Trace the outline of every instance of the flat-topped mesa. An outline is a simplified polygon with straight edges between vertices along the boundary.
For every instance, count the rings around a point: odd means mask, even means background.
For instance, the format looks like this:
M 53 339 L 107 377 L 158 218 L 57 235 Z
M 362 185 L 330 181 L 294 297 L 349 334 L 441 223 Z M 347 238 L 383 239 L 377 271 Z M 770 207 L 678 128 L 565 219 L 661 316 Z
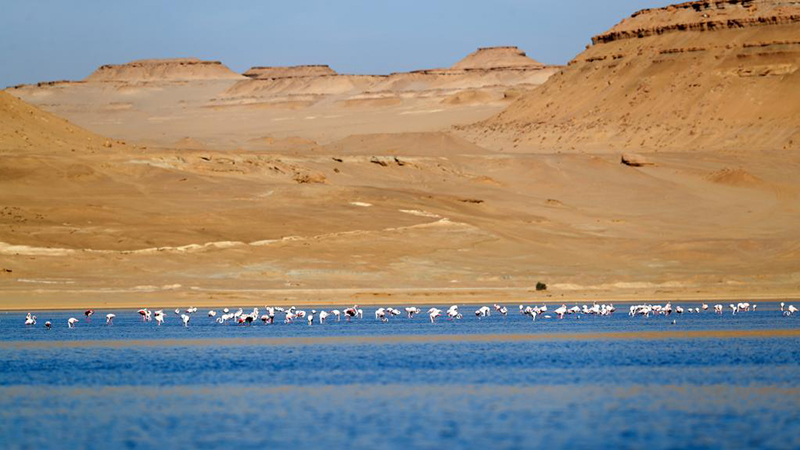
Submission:
M 116 65 L 112 64 L 102 66 L 86 78 L 86 82 L 120 81 L 129 82 L 152 81 L 206 80 L 219 79 L 241 79 L 242 75 L 236 73 L 218 61 L 206 61 L 195 58 L 175 58 L 171 59 L 150 59 L 138 60 L 123 64 Z
M 337 75 L 337 72 L 327 65 L 297 65 L 295 66 L 255 66 L 243 73 L 243 76 L 254 79 L 275 79 L 301 77 L 309 77 Z
M 622 39 L 640 38 L 674 32 L 699 31 L 712 31 L 726 29 L 785 24 L 800 23 L 800 16 L 797 9 L 798 2 L 793 0 L 705 0 L 688 2 L 657 8 L 640 10 L 605 33 L 595 36 L 592 40 L 593 44 L 607 43 Z
M 527 56 L 526 53 L 515 46 L 503 46 L 501 47 L 488 47 L 480 48 L 467 56 L 452 66 L 451 69 L 456 70 L 470 70 L 507 69 L 535 69 L 544 68 L 543 64 Z

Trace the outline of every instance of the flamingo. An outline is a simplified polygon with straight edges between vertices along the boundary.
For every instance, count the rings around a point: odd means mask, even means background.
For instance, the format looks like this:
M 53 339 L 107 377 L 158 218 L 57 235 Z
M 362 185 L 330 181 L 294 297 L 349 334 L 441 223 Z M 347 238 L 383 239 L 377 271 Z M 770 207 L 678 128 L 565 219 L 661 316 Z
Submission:
M 87 322 L 89 322 L 91 321 L 90 317 L 94 314 L 94 310 L 90 309 L 89 309 L 84 312 L 84 313 Z
M 331 315 L 332 313 L 335 317 L 337 322 L 341 321 L 340 320 L 340 318 L 341 312 L 337 309 L 335 309 L 331 311 Z
M 274 318 L 276 309 L 273 307 L 268 307 L 265 306 L 267 313 L 261 317 L 265 324 L 270 323 L 268 324 L 273 324 L 274 322 Z
M 208 311 L 208 317 L 212 319 L 212 321 L 217 314 L 217 312 L 213 310 L 209 310 L 211 311 Z
M 143 309 L 138 310 L 138 314 L 140 314 L 141 320 L 144 321 L 149 321 L 150 319 L 150 312 L 147 308 L 143 308 Z
M 530 307 L 525 307 L 522 311 L 521 309 L 522 314 L 531 316 L 532 317 L 532 321 L 535 321 L 538 314 L 538 313 L 537 309 Z M 521 304 L 520 307 L 522 306 Z
M 476 317 L 481 318 L 486 317 L 490 315 L 490 308 L 486 306 L 484 306 L 475 311 L 475 313 Z
M 191 316 L 186 314 L 182 314 L 181 317 L 184 327 L 188 327 L 188 326 Z
M 380 308 L 375 311 L 375 316 L 376 320 L 380 320 L 382 322 L 388 322 L 388 318 L 386 316 L 386 312 L 385 308 Z
M 723 312 L 723 307 L 721 304 L 717 304 L 715 305 L 714 306 L 714 312 L 721 315 Z
M 680 306 L 678 306 L 675 308 L 675 312 L 678 314 L 682 314 L 684 311 L 684 309 Z
M 442 311 L 440 309 L 436 308 L 430 308 L 428 311 L 429 316 L 431 323 L 435 323 L 435 318 L 440 316 Z
M 314 315 L 316 314 L 316 310 L 313 310 L 312 308 L 311 315 L 310 313 L 307 317 L 307 320 L 308 326 L 312 326 L 314 321 Z
M 799 310 L 793 305 L 789 305 L 785 312 L 784 311 L 784 315 L 789 316 L 790 316 L 796 313 Z
M 159 310 L 154 313 L 154 317 L 157 322 L 158 326 L 161 326 L 165 321 L 165 315 L 162 310 Z
M 115 314 L 111 313 L 110 313 L 106 315 L 106 321 L 107 325 L 113 325 L 113 319 L 115 318 Z
M 705 311 L 706 310 L 708 310 L 709 306 L 707 304 L 703 303 L 702 305 L 702 309 Z
M 326 323 L 325 322 L 326 318 L 328 317 L 329 313 L 325 311 L 320 311 L 319 316 L 319 320 L 320 324 Z
M 68 328 L 75 328 L 75 326 L 78 322 L 78 319 L 77 319 L 73 317 L 68 319 Z
M 36 323 L 36 317 L 35 315 L 31 315 L 31 313 L 29 312 L 26 317 L 25 324 L 27 326 L 35 325 Z
M 504 306 L 499 305 L 497 304 L 492 305 L 494 306 L 495 310 L 504 316 L 507 316 L 508 312 L 508 309 Z
M 52 325 L 50 321 L 46 321 L 44 325 L 46 329 L 50 330 Z
M 360 310 L 358 309 L 358 305 L 354 305 L 352 308 L 348 308 L 344 310 L 344 313 L 348 322 L 349 322 L 351 318 L 358 316 Z
M 559 319 L 563 319 L 564 316 L 567 312 L 567 308 L 565 304 L 562 304 L 562 306 L 558 308 L 554 311 L 559 318 Z
M 462 318 L 462 314 L 458 311 L 458 305 L 452 305 L 447 311 L 448 320 L 460 319 Z
M 409 318 L 413 318 L 414 315 L 421 313 L 421 309 L 417 307 L 407 307 L 403 309 L 406 311 L 408 319 Z
M 730 307 L 732 311 L 732 315 L 735 315 L 739 310 L 739 309 L 738 305 L 730 304 L 729 307 Z

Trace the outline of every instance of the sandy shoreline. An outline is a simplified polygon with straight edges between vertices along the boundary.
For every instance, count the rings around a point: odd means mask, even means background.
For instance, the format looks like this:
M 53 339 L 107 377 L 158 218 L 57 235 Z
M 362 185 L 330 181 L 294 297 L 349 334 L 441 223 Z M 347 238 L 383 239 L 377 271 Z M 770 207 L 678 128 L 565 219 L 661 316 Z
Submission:
M 0 291 L 0 311 L 56 310 L 107 309 L 138 309 L 144 307 L 155 309 L 186 308 L 192 306 L 200 308 L 284 306 L 349 306 L 355 304 L 363 306 L 440 305 L 450 304 L 477 305 L 498 303 L 505 304 L 580 304 L 593 302 L 622 304 L 643 303 L 685 302 L 728 303 L 741 301 L 758 302 L 775 302 L 800 300 L 800 293 L 788 291 L 764 292 L 674 292 L 666 293 L 644 292 L 536 292 L 529 288 L 444 288 L 436 289 L 414 288 L 392 288 L 388 289 L 263 289 L 198 291 L 184 290 L 153 292 L 104 292 L 97 290 L 57 291 Z

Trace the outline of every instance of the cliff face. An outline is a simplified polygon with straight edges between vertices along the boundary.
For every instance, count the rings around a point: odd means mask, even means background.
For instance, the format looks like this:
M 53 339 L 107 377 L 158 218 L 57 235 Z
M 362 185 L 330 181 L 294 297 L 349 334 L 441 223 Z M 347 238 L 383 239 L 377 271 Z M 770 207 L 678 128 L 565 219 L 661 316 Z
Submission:
M 254 79 L 274 79 L 298 77 L 328 76 L 337 74 L 334 70 L 327 65 L 302 65 L 298 66 L 288 66 L 284 67 L 270 66 L 266 67 L 258 66 L 254 67 L 243 73 L 243 76 Z
M 593 40 L 594 44 L 538 89 L 523 96 L 502 113 L 486 121 L 461 129 L 465 134 L 482 144 L 496 149 L 550 151 L 616 151 L 621 149 L 685 151 L 708 150 L 776 150 L 800 148 L 800 2 L 773 0 L 749 1 L 732 0 L 693 2 L 639 12 Z
M 425 91 L 454 91 L 496 87 L 537 86 L 558 70 L 558 67 L 546 66 L 530 58 L 517 47 L 491 47 L 480 48 L 449 68 L 420 70 L 386 75 L 358 75 L 338 74 L 326 65 L 278 67 L 254 67 L 243 74 L 248 78 L 237 83 L 223 93 L 222 98 L 253 97 L 266 97 L 278 95 L 336 95 L 341 94 L 364 95 L 392 95 L 400 93 L 417 93 Z
M 117 65 L 103 65 L 84 80 L 88 82 L 117 81 L 128 82 L 151 81 L 162 81 L 216 79 L 237 79 L 242 77 L 218 61 L 204 61 L 193 58 L 179 58 L 175 59 L 154 59 L 133 61 L 125 64 Z

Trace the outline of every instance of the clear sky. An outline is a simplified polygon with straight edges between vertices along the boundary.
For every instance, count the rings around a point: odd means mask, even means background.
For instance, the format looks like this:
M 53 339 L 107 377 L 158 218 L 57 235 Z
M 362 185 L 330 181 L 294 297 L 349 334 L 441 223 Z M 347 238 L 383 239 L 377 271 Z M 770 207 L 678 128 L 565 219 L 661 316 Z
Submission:
M 426 0 L 385 1 L 379 0 L 285 0 L 281 1 L 229 0 L 129 0 L 0 0 L 0 87 L 60 79 L 82 79 L 100 65 L 147 58 L 186 57 L 220 60 L 237 72 L 258 65 L 328 64 L 341 73 L 385 73 L 448 66 L 480 46 L 517 45 L 535 59 L 546 63 L 563 64 L 579 53 L 595 34 L 601 33 L 639 9 L 666 5 L 672 2 L 660 0 Z

